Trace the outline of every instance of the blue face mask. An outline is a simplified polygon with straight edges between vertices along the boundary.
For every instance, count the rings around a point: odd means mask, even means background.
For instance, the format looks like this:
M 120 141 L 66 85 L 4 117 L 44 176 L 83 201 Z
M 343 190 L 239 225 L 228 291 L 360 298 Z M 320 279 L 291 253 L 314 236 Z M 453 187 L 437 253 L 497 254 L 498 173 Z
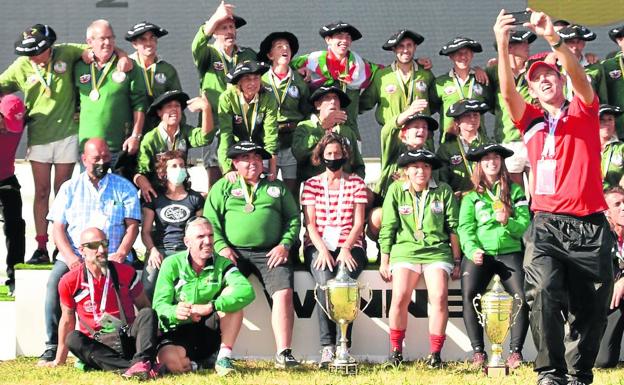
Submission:
M 167 180 L 171 183 L 176 186 L 182 185 L 183 183 L 187 178 L 188 174 L 185 168 L 181 168 L 178 167 L 174 168 L 168 168 L 167 171 Z

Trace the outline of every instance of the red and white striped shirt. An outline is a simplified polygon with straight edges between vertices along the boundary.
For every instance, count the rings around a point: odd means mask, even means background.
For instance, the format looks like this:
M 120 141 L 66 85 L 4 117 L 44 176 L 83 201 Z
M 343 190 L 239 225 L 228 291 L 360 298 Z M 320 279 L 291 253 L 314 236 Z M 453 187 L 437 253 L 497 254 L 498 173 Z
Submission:
M 366 186 L 364 180 L 355 174 L 349 174 L 344 183 L 341 208 L 338 207 L 339 193 L 339 189 L 329 190 L 329 221 L 328 219 L 327 206 L 325 190 L 326 181 L 323 173 L 307 180 L 304 184 L 301 199 L 301 206 L 315 206 L 315 225 L 322 238 L 325 226 L 339 227 L 341 230 L 338 246 L 341 247 L 346 240 L 353 226 L 354 220 L 355 204 L 359 203 L 366 204 L 367 200 Z M 354 247 L 363 247 L 363 231 L 353 245 Z M 312 244 L 307 231 L 304 240 L 304 246 L 311 246 Z M 340 214 L 340 218 L 336 217 Z

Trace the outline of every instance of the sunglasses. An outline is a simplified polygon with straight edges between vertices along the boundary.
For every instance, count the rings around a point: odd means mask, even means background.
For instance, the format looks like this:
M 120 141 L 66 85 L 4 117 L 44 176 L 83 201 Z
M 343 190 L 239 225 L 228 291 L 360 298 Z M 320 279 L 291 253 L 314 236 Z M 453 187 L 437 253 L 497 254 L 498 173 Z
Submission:
M 92 250 L 97 250 L 101 245 L 103 248 L 107 248 L 109 244 L 109 240 L 105 239 L 104 240 L 88 242 L 82 244 L 82 246 Z

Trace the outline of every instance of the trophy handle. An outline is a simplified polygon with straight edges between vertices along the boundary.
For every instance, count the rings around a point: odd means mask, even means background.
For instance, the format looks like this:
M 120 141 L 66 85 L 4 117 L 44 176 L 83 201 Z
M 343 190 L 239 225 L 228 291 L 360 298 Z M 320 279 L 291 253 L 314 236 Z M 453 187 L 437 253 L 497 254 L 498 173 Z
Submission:
M 514 325 L 518 316 L 521 311 L 523 303 L 522 299 L 520 298 L 519 294 L 516 293 L 514 296 L 514 300 L 517 300 L 518 309 L 517 310 L 513 317 L 512 322 L 510 325 L 510 328 Z
M 317 289 L 319 289 L 319 288 L 324 291 L 327 289 L 327 286 L 322 286 L 317 283 L 315 286 L 314 291 L 313 290 L 315 300 L 321 310 L 327 315 L 329 319 L 333 319 L 332 318 L 328 312 L 321 304 L 321 303 L 318 298 L 317 293 Z
M 473 299 L 472 304 L 473 302 L 473 308 L 474 308 L 477 315 L 477 317 L 478 321 L 481 326 L 485 327 L 484 315 L 478 310 L 477 303 L 478 300 L 480 304 L 481 294 L 477 294 Z
M 370 305 L 372 297 L 372 294 L 373 292 L 368 283 L 358 287 L 360 288 L 358 289 L 367 289 L 369 293 L 368 297 L 369 299 L 364 308 L 359 311 L 364 312 L 369 305 Z

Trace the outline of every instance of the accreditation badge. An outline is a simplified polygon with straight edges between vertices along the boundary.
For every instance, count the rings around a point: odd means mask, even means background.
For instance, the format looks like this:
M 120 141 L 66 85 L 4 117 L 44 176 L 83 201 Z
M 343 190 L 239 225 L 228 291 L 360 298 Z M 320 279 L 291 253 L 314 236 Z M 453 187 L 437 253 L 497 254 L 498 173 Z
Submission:
M 154 76 L 154 80 L 159 84 L 165 84 L 165 83 L 167 80 L 166 74 L 162 73 L 156 73 Z
M 536 182 L 535 193 L 539 195 L 552 195 L 555 193 L 556 177 L 556 160 L 552 159 L 541 159 L 537 161 L 536 174 Z
M 60 61 L 55 62 L 53 66 L 53 69 L 56 73 L 61 74 L 65 73 L 67 70 L 67 63 L 63 61 L 59 60 Z
M 113 81 L 117 83 L 122 83 L 126 78 L 126 74 L 123 72 L 119 71 L 115 71 L 114 73 L 113 71 L 112 77 Z

